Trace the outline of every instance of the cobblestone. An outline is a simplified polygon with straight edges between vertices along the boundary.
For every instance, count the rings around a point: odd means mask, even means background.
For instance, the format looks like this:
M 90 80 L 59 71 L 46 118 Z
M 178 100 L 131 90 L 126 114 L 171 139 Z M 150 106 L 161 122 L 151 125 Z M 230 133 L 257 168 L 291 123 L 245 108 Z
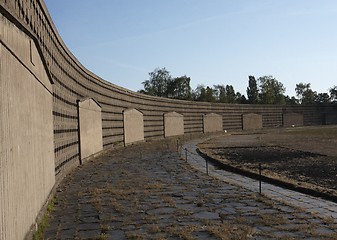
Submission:
M 256 189 L 250 188 L 232 179 L 223 176 L 213 168 L 210 176 L 206 175 L 204 168 L 201 163 L 202 159 L 187 162 L 175 151 L 159 141 L 134 145 L 112 152 L 83 165 L 77 169 L 61 183 L 55 196 L 55 207 L 51 213 L 50 224 L 44 234 L 44 238 L 49 239 L 202 239 L 245 239 L 314 238 L 337 239 L 335 229 L 336 223 L 334 218 L 326 219 L 328 215 L 312 214 L 312 209 L 308 210 L 292 204 L 295 200 L 293 194 L 290 200 L 256 193 Z M 192 142 L 186 145 L 192 151 L 197 142 Z M 323 207 L 325 213 L 332 206 L 328 205 Z M 313 209 L 317 210 L 318 204 Z M 249 185 L 253 185 L 250 179 Z

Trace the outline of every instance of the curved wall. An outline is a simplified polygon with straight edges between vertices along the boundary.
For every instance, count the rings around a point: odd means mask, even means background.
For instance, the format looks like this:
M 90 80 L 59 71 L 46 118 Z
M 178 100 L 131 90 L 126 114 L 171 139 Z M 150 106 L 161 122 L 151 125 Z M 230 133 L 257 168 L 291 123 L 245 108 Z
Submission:
M 138 94 L 112 84 L 103 80 L 83 67 L 67 48 L 60 37 L 42 0 L 0 0 L 2 9 L 7 17 L 18 24 L 22 29 L 32 35 L 39 45 L 47 67 L 54 83 L 53 88 L 54 141 L 55 145 L 55 171 L 57 176 L 71 165 L 79 163 L 79 151 L 77 105 L 76 100 L 86 98 L 94 98 L 102 108 L 103 147 L 106 149 L 123 140 L 123 110 L 130 108 L 136 108 L 144 114 L 144 133 L 145 139 L 158 138 L 164 137 L 163 113 L 174 111 L 184 115 L 184 123 L 185 133 L 203 132 L 202 124 L 203 114 L 216 113 L 223 116 L 223 129 L 242 129 L 242 113 L 255 113 L 263 115 L 263 127 L 272 127 L 282 125 L 282 113 L 286 111 L 302 113 L 304 117 L 304 125 L 322 124 L 322 114 L 330 110 L 329 107 L 316 108 L 299 106 L 285 109 L 281 106 L 251 105 L 235 105 L 200 103 L 182 101 L 159 98 Z
M 183 115 L 184 123 L 184 133 L 203 133 L 203 115 L 211 113 L 222 115 L 223 129 L 242 129 L 242 114 L 254 113 L 262 115 L 262 121 L 263 127 L 269 127 L 282 126 L 282 113 L 299 113 L 303 115 L 304 125 L 315 125 L 322 124 L 322 117 L 329 113 L 337 110 L 332 106 L 323 106 L 319 107 L 305 106 L 246 105 L 200 103 L 160 98 L 143 95 L 133 92 L 105 81 L 89 71 L 72 55 L 63 42 L 58 33 L 42 0 L 0 0 L 0 14 L 33 40 L 36 46 L 47 74 L 53 82 L 52 89 L 53 96 L 52 107 L 55 167 L 55 174 L 56 180 L 61 179 L 68 169 L 79 164 L 80 160 L 78 103 L 79 99 L 93 99 L 101 106 L 103 148 L 107 149 L 124 141 L 124 133 L 123 112 L 127 109 L 136 109 L 143 113 L 144 125 L 144 140 L 165 137 L 163 115 L 172 111 Z
M 52 112 L 53 102 L 52 85 L 36 47 L 32 39 L 0 14 L 0 143 L 0 239 L 23 239 L 27 230 L 36 220 L 36 216 L 44 205 L 55 183 L 53 117 Z

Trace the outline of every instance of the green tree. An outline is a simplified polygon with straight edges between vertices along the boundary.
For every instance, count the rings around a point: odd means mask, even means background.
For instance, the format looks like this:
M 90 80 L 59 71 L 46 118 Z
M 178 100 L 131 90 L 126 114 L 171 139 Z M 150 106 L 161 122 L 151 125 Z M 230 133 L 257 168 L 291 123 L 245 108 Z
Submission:
M 191 79 L 185 75 L 186 76 L 183 76 L 171 79 L 168 83 L 167 92 L 168 97 L 171 98 L 187 100 L 191 100 L 191 90 L 190 83 Z
M 247 104 L 248 102 L 248 101 L 245 96 L 246 95 L 242 95 L 240 92 L 236 92 L 235 99 L 235 103 L 242 104 Z
M 164 68 L 156 68 L 154 71 L 149 73 L 149 79 L 141 83 L 144 85 L 144 90 L 139 92 L 154 96 L 163 97 L 168 97 L 168 85 L 172 79 L 172 78 L 169 72 Z
M 218 102 L 225 103 L 226 103 L 226 89 L 224 85 L 216 85 L 212 86 L 214 87 L 215 94 Z
M 234 87 L 231 85 L 225 85 L 227 86 L 221 85 L 214 85 L 213 94 L 216 100 L 217 101 L 223 103 L 236 103 L 241 102 L 241 98 L 242 96 L 240 92 L 235 93 Z
M 337 103 L 337 86 L 335 86 L 329 89 L 329 90 L 331 101 L 335 103 L 336 101 Z
M 195 90 L 193 91 L 192 92 L 192 97 L 194 101 L 202 101 L 202 102 L 206 101 L 206 90 L 204 85 L 202 84 L 198 84 Z
M 226 85 L 225 90 L 226 88 L 226 103 L 235 103 L 236 101 L 236 94 L 233 86 L 231 85 Z
M 261 103 L 266 104 L 285 104 L 285 98 L 284 94 L 285 92 L 285 88 L 282 83 L 275 79 L 274 77 L 270 76 L 264 76 L 257 79 L 260 84 L 260 95 Z
M 240 94 L 238 91 L 237 95 L 237 103 L 242 104 L 248 104 L 249 103 L 246 97 L 244 96 L 246 95 L 241 95 L 241 98 L 238 98 L 240 96 L 238 94 Z
M 314 102 L 318 104 L 329 104 L 331 101 L 331 99 L 328 93 L 319 93 L 315 95 L 315 98 Z
M 290 97 L 288 94 L 285 98 L 285 101 L 287 105 L 297 105 L 298 103 L 298 98 L 297 100 L 294 96 Z
M 257 82 L 254 76 L 249 76 L 249 80 L 248 84 L 247 91 L 248 102 L 251 104 L 257 104 L 258 102 L 259 92 L 257 84 Z
M 193 98 L 195 101 L 208 102 L 216 102 L 216 91 L 212 88 L 208 86 L 206 88 L 205 86 L 201 84 L 202 85 L 198 85 L 196 89 L 193 92 Z
M 206 88 L 206 102 L 216 102 L 215 93 L 214 89 L 208 86 Z
M 296 94 L 299 100 L 300 104 L 313 104 L 315 100 L 316 91 L 315 93 L 311 88 L 311 84 L 309 83 L 298 83 L 300 84 L 296 84 L 295 90 L 296 92 Z

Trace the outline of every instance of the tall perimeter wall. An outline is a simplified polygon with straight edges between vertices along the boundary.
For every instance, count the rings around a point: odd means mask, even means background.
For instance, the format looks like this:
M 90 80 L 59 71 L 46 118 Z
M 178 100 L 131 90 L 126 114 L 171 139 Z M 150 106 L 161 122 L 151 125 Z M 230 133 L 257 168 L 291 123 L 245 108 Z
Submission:
M 243 117 L 253 113 L 262 116 L 262 128 L 281 126 L 286 117 L 288 125 L 292 123 L 292 118 L 303 119 L 303 125 L 319 125 L 323 123 L 336 123 L 336 108 L 332 106 L 302 106 L 238 105 L 199 103 L 152 97 L 135 93 L 105 81 L 83 67 L 67 48 L 60 37 L 42 0 L 0 0 L 0 155 L 0 239 L 23 239 L 35 221 L 39 211 L 43 206 L 54 186 L 71 168 L 80 164 L 83 158 L 100 150 L 112 148 L 117 144 L 129 142 L 129 136 L 124 136 L 126 126 L 137 126 L 137 131 L 143 128 L 143 132 L 135 132 L 126 128 L 126 132 L 137 136 L 137 140 L 144 140 L 164 138 L 166 132 L 174 135 L 181 134 L 202 133 L 204 129 L 204 120 L 206 115 L 215 114 L 222 116 L 222 130 L 243 129 Z M 167 127 L 176 124 L 168 124 L 174 114 L 180 129 L 171 131 L 165 130 L 165 117 Z M 93 142 L 90 133 L 97 141 Z

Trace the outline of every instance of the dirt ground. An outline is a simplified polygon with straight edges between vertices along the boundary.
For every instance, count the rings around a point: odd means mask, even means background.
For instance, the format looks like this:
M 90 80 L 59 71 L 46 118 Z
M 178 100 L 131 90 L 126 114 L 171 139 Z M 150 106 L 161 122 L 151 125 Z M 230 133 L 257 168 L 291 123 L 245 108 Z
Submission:
M 259 164 L 262 163 L 262 173 L 266 176 L 299 186 L 336 196 L 337 196 L 337 126 L 315 126 L 317 127 L 284 128 L 254 132 L 250 132 L 230 133 L 220 137 L 214 138 L 199 145 L 200 150 L 210 156 L 228 165 L 248 171 L 257 173 Z

